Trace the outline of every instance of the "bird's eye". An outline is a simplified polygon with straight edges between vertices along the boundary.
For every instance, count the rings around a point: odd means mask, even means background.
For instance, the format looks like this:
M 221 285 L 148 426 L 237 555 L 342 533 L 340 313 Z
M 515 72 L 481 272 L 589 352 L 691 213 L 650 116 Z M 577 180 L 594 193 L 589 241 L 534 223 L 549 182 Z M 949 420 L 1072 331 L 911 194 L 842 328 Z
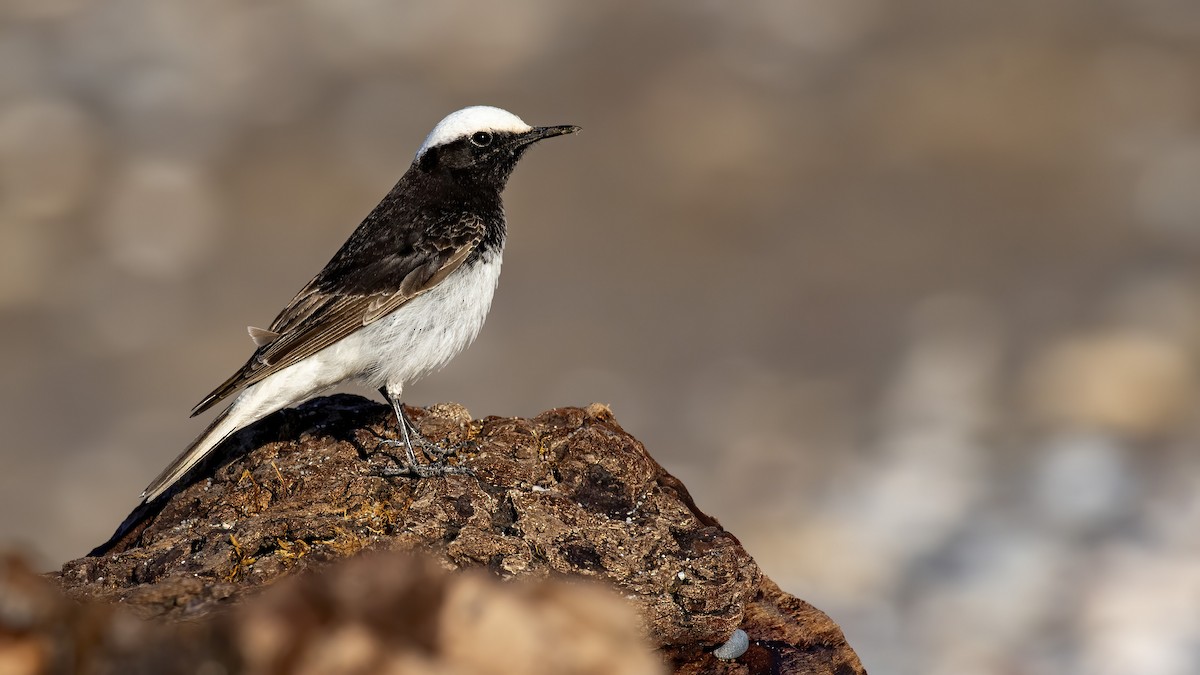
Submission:
M 485 147 L 491 144 L 493 140 L 493 136 L 490 132 L 480 131 L 471 135 L 471 142 L 478 147 Z

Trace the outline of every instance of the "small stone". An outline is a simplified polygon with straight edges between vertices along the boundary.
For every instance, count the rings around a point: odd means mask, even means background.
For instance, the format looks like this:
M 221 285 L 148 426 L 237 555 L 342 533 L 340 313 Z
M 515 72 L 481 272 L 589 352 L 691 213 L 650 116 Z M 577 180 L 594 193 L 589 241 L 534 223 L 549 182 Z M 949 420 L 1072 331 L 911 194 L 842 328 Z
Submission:
M 720 646 L 713 652 L 716 657 L 723 660 L 732 660 L 736 659 L 745 653 L 749 646 L 749 640 L 748 635 L 743 629 L 737 629 L 725 643 Z

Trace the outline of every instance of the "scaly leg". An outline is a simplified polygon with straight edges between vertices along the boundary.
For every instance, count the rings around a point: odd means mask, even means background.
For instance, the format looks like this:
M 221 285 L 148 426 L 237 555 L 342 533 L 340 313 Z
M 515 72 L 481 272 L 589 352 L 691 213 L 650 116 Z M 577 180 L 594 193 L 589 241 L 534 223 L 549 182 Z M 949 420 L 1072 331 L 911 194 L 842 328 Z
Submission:
M 466 467 L 448 464 L 443 461 L 433 461 L 428 464 L 418 463 L 413 444 L 420 446 L 428 456 L 441 458 L 452 453 L 424 437 L 407 417 L 399 398 L 400 387 L 389 386 L 380 388 L 380 392 L 393 407 L 403 439 L 402 441 L 382 440 L 381 445 L 404 446 L 406 465 L 393 472 L 389 471 L 387 475 L 415 475 L 422 478 L 426 477 L 469 474 L 470 470 Z

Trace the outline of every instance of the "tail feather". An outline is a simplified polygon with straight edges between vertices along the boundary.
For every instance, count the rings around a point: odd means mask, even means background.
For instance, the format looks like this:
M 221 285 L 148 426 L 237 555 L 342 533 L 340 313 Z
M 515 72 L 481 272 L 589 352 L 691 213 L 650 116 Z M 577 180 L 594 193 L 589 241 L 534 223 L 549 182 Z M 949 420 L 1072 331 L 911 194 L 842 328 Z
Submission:
M 193 407 L 190 416 L 195 417 L 211 408 L 246 384 L 247 380 L 245 367 L 240 369 Z
M 142 492 L 141 499 L 145 502 L 156 498 L 168 489 L 207 456 L 223 441 L 243 426 L 229 414 L 234 406 L 230 406 L 216 417 L 202 433 Z

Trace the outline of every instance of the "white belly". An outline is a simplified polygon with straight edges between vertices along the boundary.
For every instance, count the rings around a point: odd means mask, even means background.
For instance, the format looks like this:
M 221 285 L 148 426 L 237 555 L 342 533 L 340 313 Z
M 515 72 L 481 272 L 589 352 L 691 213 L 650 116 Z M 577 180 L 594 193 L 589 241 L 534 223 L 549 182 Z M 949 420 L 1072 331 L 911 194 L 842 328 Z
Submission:
M 501 254 L 497 252 L 483 257 L 469 268 L 461 268 L 432 289 L 409 302 L 398 310 L 365 327 L 341 341 L 342 348 L 355 353 L 363 366 L 359 379 L 374 387 L 412 382 L 443 367 L 455 356 L 472 343 L 481 330 L 491 305 L 501 268 Z
M 461 267 L 434 288 L 412 300 L 397 310 L 305 359 L 270 376 L 243 391 L 231 410 L 233 420 L 240 426 L 277 410 L 303 401 L 345 381 L 359 381 L 373 388 L 389 385 L 396 389 L 441 368 L 472 342 L 481 330 L 492 301 L 501 268 L 501 253 L 485 255 L 469 267 Z

